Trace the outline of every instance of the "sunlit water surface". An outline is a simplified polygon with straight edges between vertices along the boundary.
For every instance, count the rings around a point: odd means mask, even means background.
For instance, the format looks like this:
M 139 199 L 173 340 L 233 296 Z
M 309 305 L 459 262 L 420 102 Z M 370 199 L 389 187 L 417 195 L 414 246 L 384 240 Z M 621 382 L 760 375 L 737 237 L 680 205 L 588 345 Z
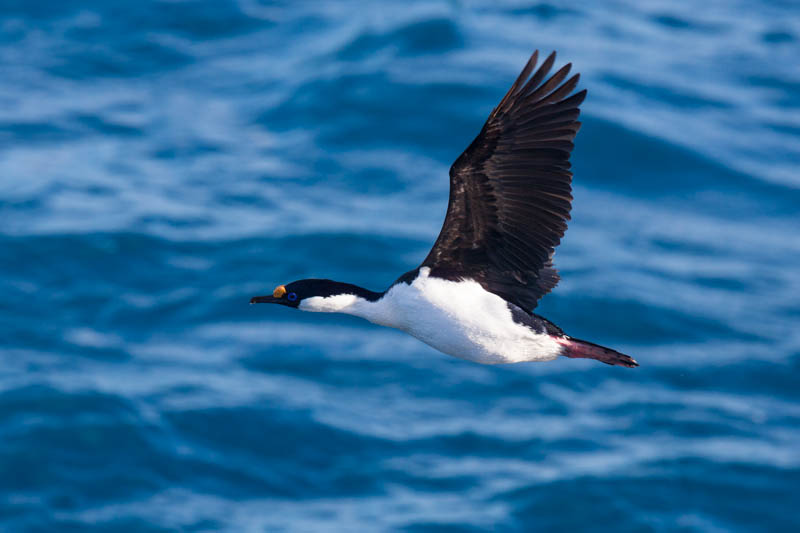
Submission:
M 520 530 L 525 531 L 797 531 L 800 527 L 800 386 L 800 176 L 800 15 L 794 2 L 628 2 L 535 4 L 482 2 L 269 5 L 255 0 L 134 2 L 10 0 L 0 10 L 0 513 L 4 531 Z M 632 370 L 578 360 L 487 368 L 444 356 L 411 338 L 349 317 L 308 315 L 281 308 L 247 305 L 248 298 L 300 277 L 330 277 L 380 290 L 421 261 L 437 233 L 446 207 L 449 165 L 466 147 L 535 47 L 573 63 L 589 92 L 574 153 L 574 219 L 556 258 L 564 281 L 537 309 L 570 333 L 632 353 L 642 365 Z

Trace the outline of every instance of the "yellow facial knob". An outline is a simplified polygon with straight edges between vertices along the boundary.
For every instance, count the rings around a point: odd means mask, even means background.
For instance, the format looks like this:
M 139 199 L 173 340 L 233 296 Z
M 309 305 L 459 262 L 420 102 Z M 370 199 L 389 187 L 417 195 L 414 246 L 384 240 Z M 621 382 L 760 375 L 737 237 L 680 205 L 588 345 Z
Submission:
M 278 285 L 280 286 L 276 287 L 273 293 L 273 297 L 278 298 L 280 298 L 284 296 L 287 292 L 286 287 L 282 285 Z

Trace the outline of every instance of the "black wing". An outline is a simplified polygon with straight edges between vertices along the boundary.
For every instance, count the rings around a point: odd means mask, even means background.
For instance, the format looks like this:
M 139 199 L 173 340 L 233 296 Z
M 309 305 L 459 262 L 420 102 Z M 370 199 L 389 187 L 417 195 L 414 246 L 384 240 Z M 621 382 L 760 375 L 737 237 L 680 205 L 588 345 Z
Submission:
M 422 265 L 431 267 L 431 274 L 449 279 L 473 278 L 487 290 L 529 311 L 536 307 L 538 299 L 558 284 L 559 277 L 552 264 L 552 256 L 567 228 L 571 206 L 571 177 L 569 158 L 575 136 L 580 127 L 579 106 L 587 95 L 585 90 L 568 97 L 578 83 L 579 75 L 575 75 L 564 82 L 572 64 L 566 65 L 544 81 L 555 60 L 554 51 L 531 76 L 537 62 L 538 52 L 534 52 L 521 74 L 492 113 L 478 136 L 450 168 L 450 197 L 445 221 L 435 244 Z

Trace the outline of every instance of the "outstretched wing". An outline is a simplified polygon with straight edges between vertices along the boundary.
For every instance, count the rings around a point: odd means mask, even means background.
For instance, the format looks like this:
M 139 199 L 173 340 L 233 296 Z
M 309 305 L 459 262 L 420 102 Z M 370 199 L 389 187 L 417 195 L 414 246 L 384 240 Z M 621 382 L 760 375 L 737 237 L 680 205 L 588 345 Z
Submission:
M 488 290 L 528 311 L 536 307 L 538 300 L 558 283 L 559 277 L 552 265 L 552 256 L 567 228 L 571 206 L 571 177 L 569 158 L 575 136 L 580 127 L 579 107 L 586 95 L 585 89 L 569 97 L 580 79 L 577 74 L 565 81 L 571 67 L 568 63 L 545 81 L 555 59 L 554 51 L 531 76 L 537 64 L 538 52 L 534 52 L 521 74 L 492 113 L 478 136 L 450 168 L 450 199 L 443 227 L 432 249 L 421 265 L 431 267 L 431 274 L 450 279 L 472 278 Z

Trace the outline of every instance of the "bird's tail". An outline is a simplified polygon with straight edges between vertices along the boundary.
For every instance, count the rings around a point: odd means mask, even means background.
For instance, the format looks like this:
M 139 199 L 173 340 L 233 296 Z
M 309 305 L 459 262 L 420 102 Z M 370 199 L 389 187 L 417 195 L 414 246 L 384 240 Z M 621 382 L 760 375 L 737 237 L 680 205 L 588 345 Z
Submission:
M 615 365 L 629 367 L 635 367 L 639 365 L 634 359 L 629 356 L 608 348 L 586 341 L 565 336 L 560 342 L 565 348 L 562 355 L 572 358 L 586 358 L 595 359 L 609 365 Z

